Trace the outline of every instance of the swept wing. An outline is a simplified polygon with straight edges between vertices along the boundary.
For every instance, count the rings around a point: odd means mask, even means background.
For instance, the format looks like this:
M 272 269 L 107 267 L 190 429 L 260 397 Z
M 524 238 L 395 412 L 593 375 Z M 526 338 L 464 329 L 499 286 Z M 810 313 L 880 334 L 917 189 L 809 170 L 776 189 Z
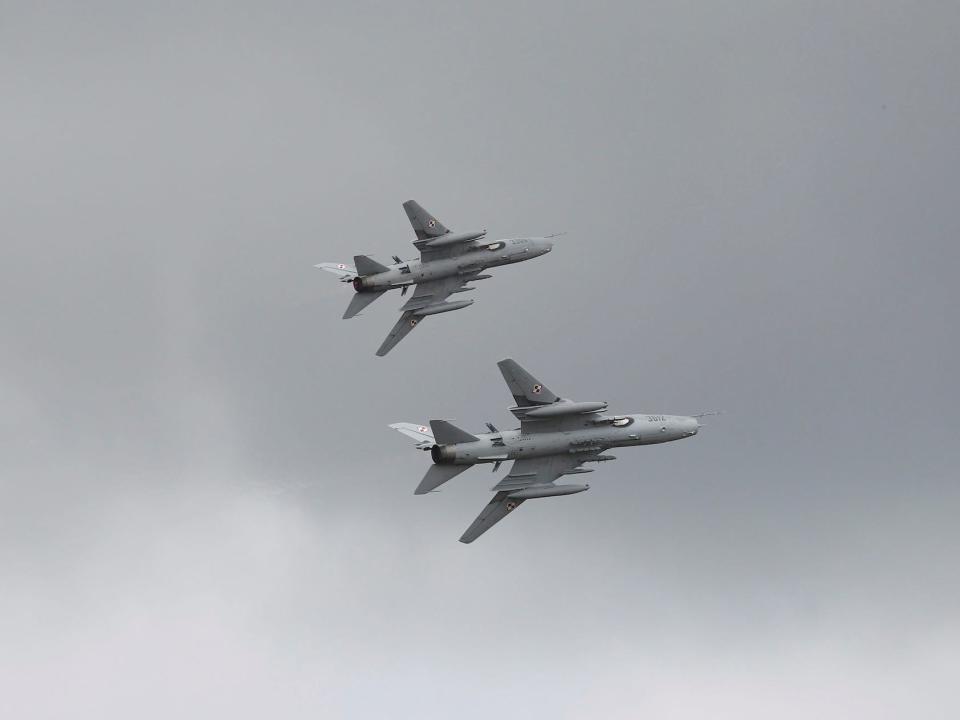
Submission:
M 473 240 L 483 236 L 484 232 L 452 234 L 443 224 L 414 200 L 409 200 L 402 205 L 416 235 L 414 244 L 420 252 L 422 262 L 429 262 L 434 260 L 455 257 L 461 255 Z
M 450 295 L 464 289 L 471 276 L 449 276 L 439 279 L 418 283 L 414 292 L 407 302 L 401 307 L 402 315 L 383 342 L 376 354 L 383 357 L 410 332 L 427 315 L 443 309 L 442 305 Z M 464 308 L 471 303 L 467 302 L 460 305 Z M 449 310 L 460 309 L 451 306 Z
M 559 397 L 544 384 L 515 361 L 508 358 L 499 362 L 498 366 L 517 404 L 511 411 L 521 422 L 521 429 L 525 435 L 566 430 L 583 427 L 588 422 L 585 418 L 606 409 L 606 402 L 575 402 Z
M 587 487 L 572 488 L 563 485 L 557 486 L 553 482 L 563 475 L 584 473 L 592 471 L 580 467 L 582 463 L 597 456 L 595 450 L 585 453 L 554 455 L 532 458 L 525 458 L 515 461 L 509 473 L 494 487 L 496 494 L 459 540 L 464 543 L 471 543 L 514 510 L 528 498 L 515 497 L 515 493 L 542 490 L 544 496 L 567 494 L 565 487 L 574 493 Z
M 596 455 L 598 451 L 572 454 L 568 453 L 530 458 L 523 458 L 515 461 L 510 471 L 493 489 L 499 491 L 503 490 L 514 491 L 534 486 L 551 484 L 561 476 L 569 474 L 578 474 L 592 471 L 580 467 L 586 460 Z

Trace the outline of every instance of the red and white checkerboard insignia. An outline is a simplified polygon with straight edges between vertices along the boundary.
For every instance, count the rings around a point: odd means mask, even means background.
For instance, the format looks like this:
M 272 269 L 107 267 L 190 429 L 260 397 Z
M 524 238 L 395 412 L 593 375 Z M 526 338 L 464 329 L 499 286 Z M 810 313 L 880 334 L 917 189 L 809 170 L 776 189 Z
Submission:
M 343 270 L 347 269 L 346 268 L 346 265 L 342 263 L 341 263 L 337 265 L 338 269 Z
M 513 510 L 516 506 L 516 502 L 511 501 L 507 503 L 506 508 L 508 512 Z
M 418 322 L 418 319 L 414 318 L 411 318 L 409 322 L 411 327 L 415 327 Z
M 429 429 L 425 426 L 420 426 L 416 429 L 418 429 L 418 431 L 425 434 L 429 432 Z
M 539 384 L 535 384 L 532 389 L 533 394 L 539 394 L 542 390 L 542 385 Z
M 437 223 L 436 219 L 431 218 L 428 223 L 427 226 L 431 229 L 435 227 Z

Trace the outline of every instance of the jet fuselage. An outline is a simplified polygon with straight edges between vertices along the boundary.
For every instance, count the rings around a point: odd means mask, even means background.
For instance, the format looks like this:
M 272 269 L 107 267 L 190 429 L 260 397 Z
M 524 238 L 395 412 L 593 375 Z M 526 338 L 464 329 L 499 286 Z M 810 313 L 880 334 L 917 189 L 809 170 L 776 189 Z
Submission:
M 457 275 L 476 273 L 488 268 L 516 263 L 546 254 L 552 249 L 553 242 L 545 238 L 519 238 L 474 243 L 470 249 L 455 257 L 427 261 L 413 260 L 389 266 L 388 271 L 356 278 L 352 284 L 358 292 L 386 290 Z
M 551 432 L 525 434 L 520 429 L 491 433 L 477 434 L 478 441 L 434 446 L 431 457 L 439 464 L 467 465 L 560 454 L 594 453 L 612 448 L 663 443 L 683 439 L 697 434 L 700 425 L 697 417 L 664 415 L 633 415 L 601 416 L 591 415 L 572 416 L 568 422 L 569 428 Z

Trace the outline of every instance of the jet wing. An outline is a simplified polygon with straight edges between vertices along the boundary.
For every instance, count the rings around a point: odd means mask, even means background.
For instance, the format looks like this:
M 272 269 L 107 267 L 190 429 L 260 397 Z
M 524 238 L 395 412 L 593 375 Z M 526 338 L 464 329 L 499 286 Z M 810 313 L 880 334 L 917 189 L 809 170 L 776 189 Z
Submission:
M 422 282 L 416 285 L 416 289 L 408 301 L 400 308 L 403 313 L 376 353 L 379 356 L 384 356 L 410 332 L 424 317 L 416 312 L 432 305 L 441 303 L 453 293 L 463 288 L 470 278 L 469 276 L 449 276 L 444 278 Z
M 528 411 L 552 405 L 563 400 L 536 377 L 513 359 L 508 358 L 497 363 L 517 405 L 510 410 L 521 422 L 521 429 L 524 434 L 561 431 L 572 426 L 582 425 L 582 419 L 572 421 L 568 418 L 559 418 L 530 420 L 525 417 Z
M 462 255 L 470 246 L 464 243 L 447 245 L 435 248 L 426 247 L 423 243 L 414 242 L 414 245 L 418 247 L 420 254 L 421 262 L 428 263 L 436 260 L 453 258 Z
M 542 485 L 551 484 L 560 477 L 566 474 L 575 474 L 586 471 L 577 468 L 592 455 L 596 455 L 595 450 L 584 453 L 551 455 L 532 458 L 522 458 L 515 461 L 510 471 L 493 489 L 499 491 L 514 491 L 536 485 Z
M 428 242 L 450 234 L 450 230 L 415 201 L 411 200 L 402 204 L 417 238 L 413 243 L 420 252 L 422 262 L 429 262 L 433 260 L 455 257 L 465 252 L 468 246 L 461 243 L 455 243 L 438 247 L 427 247 Z
M 460 542 L 471 543 L 525 501 L 521 499 L 510 499 L 506 490 L 497 493 L 472 524 L 460 538 Z
M 377 356 L 384 356 L 410 332 L 419 322 L 422 318 L 418 317 L 412 312 L 408 312 L 403 313 L 388 335 L 385 339 L 376 353 Z
M 408 311 L 422 309 L 428 306 L 445 301 L 450 295 L 464 287 L 467 281 L 463 276 L 454 275 L 434 280 L 425 281 L 417 284 L 414 292 L 409 300 L 401 307 L 401 311 Z
M 498 362 L 498 366 L 516 402 L 518 407 L 536 406 L 556 403 L 560 398 L 555 394 L 543 383 L 512 359 L 508 358 Z
M 509 474 L 494 487 L 496 494 L 459 540 L 464 543 L 471 543 L 526 500 L 509 497 L 511 493 L 533 486 L 544 485 L 552 485 L 556 479 L 564 475 L 591 471 L 578 468 L 584 461 L 597 453 L 580 454 L 562 454 L 515 460 Z

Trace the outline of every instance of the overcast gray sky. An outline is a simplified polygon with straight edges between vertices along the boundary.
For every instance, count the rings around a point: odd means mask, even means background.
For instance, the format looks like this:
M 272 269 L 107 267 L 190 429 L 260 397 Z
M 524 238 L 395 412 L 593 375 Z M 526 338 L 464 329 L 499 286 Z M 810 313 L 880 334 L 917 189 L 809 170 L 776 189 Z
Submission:
M 261 3 L 0 3 L 0 339 L 0 715 L 12 718 L 382 718 L 952 718 L 960 715 L 960 514 L 957 359 L 960 151 L 960 7 L 949 2 L 621 2 L 617 3 Z M 609 400 L 615 410 L 678 413 L 725 409 L 695 440 L 618 452 L 581 495 L 529 504 L 470 547 L 456 541 L 487 500 L 496 476 L 475 468 L 427 498 L 411 494 L 429 461 L 386 424 L 448 417 L 471 429 L 510 422 L 510 398 L 494 363 L 512 355 L 563 396 Z M 468 311 L 429 320 L 383 360 L 373 354 L 396 317 L 399 297 L 384 298 L 357 320 L 339 319 L 352 291 L 312 266 L 361 254 L 415 256 L 401 202 L 414 197 L 454 230 L 483 227 L 500 236 L 568 231 L 549 257 L 496 271 Z

